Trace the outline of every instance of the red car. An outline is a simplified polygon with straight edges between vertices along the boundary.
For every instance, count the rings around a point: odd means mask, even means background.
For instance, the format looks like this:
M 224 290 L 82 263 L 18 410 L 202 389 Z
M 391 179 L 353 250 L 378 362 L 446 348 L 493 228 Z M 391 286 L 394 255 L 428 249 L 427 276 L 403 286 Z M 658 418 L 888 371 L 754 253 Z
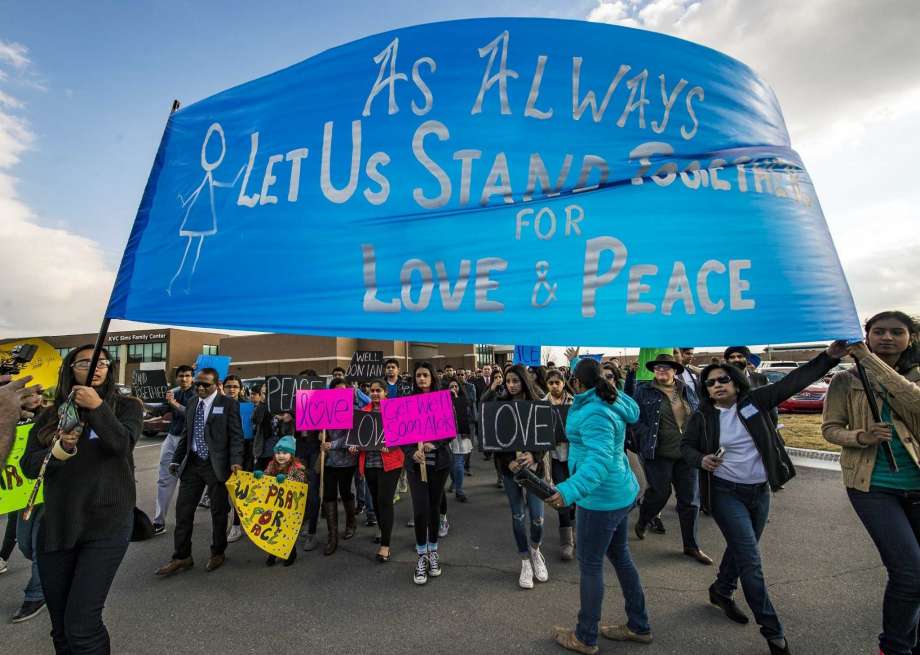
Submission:
M 822 381 L 813 384 L 791 398 L 785 401 L 778 406 L 779 412 L 798 413 L 821 413 L 828 388 L 828 384 Z
M 777 411 L 785 413 L 822 413 L 824 401 L 827 393 L 828 385 L 825 381 L 818 381 L 779 405 Z M 768 370 L 763 371 L 770 383 L 776 382 L 794 369 Z

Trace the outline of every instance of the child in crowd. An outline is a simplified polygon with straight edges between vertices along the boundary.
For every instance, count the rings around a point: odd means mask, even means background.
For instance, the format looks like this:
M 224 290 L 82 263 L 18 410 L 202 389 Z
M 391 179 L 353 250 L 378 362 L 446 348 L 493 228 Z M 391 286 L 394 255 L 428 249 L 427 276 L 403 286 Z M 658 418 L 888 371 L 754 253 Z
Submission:
M 293 436 L 287 435 L 280 438 L 273 448 L 273 458 L 268 463 L 264 471 L 260 470 L 254 471 L 254 478 L 259 479 L 265 474 L 275 477 L 279 485 L 286 480 L 305 483 L 306 479 L 306 470 L 303 464 L 295 456 L 296 444 Z M 297 560 L 296 543 L 283 565 L 290 566 Z M 266 561 L 266 566 L 274 566 L 278 559 L 273 555 L 269 555 Z

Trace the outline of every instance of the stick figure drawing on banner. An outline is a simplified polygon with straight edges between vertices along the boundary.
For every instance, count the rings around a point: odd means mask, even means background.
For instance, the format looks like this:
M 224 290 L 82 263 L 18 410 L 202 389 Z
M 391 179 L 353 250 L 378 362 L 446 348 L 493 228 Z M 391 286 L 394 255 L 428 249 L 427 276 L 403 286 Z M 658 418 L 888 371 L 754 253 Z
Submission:
M 184 270 L 193 241 L 198 239 L 194 260 L 188 275 L 185 293 L 190 292 L 191 280 L 196 271 L 205 237 L 217 234 L 218 229 L 214 193 L 215 187 L 231 188 L 236 185 L 246 167 L 242 166 L 232 182 L 219 182 L 214 179 L 213 172 L 222 162 L 226 153 L 226 143 L 223 129 L 219 123 L 213 123 L 206 132 L 201 151 L 201 166 L 205 172 L 204 178 L 197 188 L 188 196 L 184 198 L 180 193 L 178 199 L 185 212 L 179 231 L 179 235 L 188 239 L 181 262 L 167 289 L 167 294 L 172 295 L 173 286 Z M 220 138 L 220 154 L 215 162 L 208 161 L 207 147 L 211 138 L 216 133 Z M 205 195 L 202 199 L 202 191 Z

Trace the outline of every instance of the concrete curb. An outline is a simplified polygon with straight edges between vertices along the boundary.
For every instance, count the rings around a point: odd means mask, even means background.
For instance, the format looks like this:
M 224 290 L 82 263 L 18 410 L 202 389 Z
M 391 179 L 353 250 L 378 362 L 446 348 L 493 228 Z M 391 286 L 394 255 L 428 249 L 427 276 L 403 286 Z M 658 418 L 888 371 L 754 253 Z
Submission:
M 825 451 L 788 447 L 786 449 L 792 460 L 794 465 L 805 467 L 839 471 L 842 470 L 839 463 L 840 457 L 840 452 Z

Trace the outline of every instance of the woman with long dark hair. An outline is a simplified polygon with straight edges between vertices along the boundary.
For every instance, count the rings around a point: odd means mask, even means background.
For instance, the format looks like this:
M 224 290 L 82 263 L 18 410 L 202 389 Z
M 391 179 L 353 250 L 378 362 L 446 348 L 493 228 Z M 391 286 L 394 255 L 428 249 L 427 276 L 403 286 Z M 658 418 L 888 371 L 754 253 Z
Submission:
M 710 603 L 720 607 L 730 620 L 744 624 L 749 620 L 732 599 L 739 577 L 744 594 L 772 654 L 776 655 L 790 652 L 781 623 L 769 598 L 762 568 L 759 541 L 768 519 L 771 493 L 794 477 L 795 470 L 770 414 L 779 404 L 823 377 L 846 353 L 846 342 L 836 340 L 827 350 L 775 383 L 752 389 L 743 371 L 727 363 L 708 366 L 702 370 L 700 405 L 688 422 L 681 445 L 682 454 L 688 465 L 702 469 L 710 478 L 710 503 L 712 514 L 727 543 L 716 580 L 709 590 Z
M 881 423 L 876 423 L 871 413 L 867 395 L 856 370 L 837 374 L 832 380 L 825 400 L 822 430 L 825 439 L 842 447 L 840 462 L 847 494 L 854 509 L 876 546 L 888 573 L 883 605 L 883 632 L 878 636 L 881 655 L 905 655 L 920 653 L 918 626 L 920 619 L 920 322 L 900 311 L 886 311 L 871 317 L 865 324 L 866 342 L 850 346 L 847 351 L 865 368 L 880 413 Z M 889 446 L 898 470 L 891 470 L 883 445 Z
M 574 559 L 575 542 L 574 535 L 574 528 L 576 513 L 576 509 L 573 504 L 559 511 L 560 556 L 563 561 L 570 561 Z M 562 372 L 557 369 L 547 371 L 546 382 L 549 391 L 543 399 L 554 405 L 570 406 L 573 401 L 573 394 Z M 568 459 L 568 444 L 565 440 L 557 443 L 555 449 L 550 453 L 551 477 L 553 484 L 558 484 L 568 479 L 569 475 L 567 463 Z
M 53 643 L 57 653 L 110 653 L 109 635 L 102 620 L 102 612 L 108 592 L 127 549 L 132 529 L 136 492 L 133 471 L 133 449 L 142 429 L 144 407 L 136 398 L 120 396 L 111 371 L 109 353 L 103 349 L 91 381 L 87 379 L 94 346 L 86 345 L 74 349 L 63 360 L 52 410 L 44 411 L 32 429 L 20 464 L 27 477 L 37 478 L 46 457 L 50 454 L 44 480 L 44 513 L 38 540 L 38 560 L 45 597 L 51 618 Z M 59 410 L 72 394 L 85 428 L 62 434 L 55 442 Z
M 406 471 L 413 506 L 416 547 L 418 558 L 413 580 L 417 585 L 425 584 L 429 577 L 439 577 L 442 572 L 438 550 L 439 524 L 439 511 L 446 481 L 452 461 L 449 440 L 441 440 L 404 448 L 405 455 L 412 460 Z M 412 394 L 424 394 L 440 390 L 440 384 L 434 368 L 430 363 L 422 362 L 415 365 Z M 421 477 L 421 466 L 426 468 L 427 483 Z
M 544 512 L 543 501 L 535 495 L 527 492 L 514 481 L 514 474 L 522 468 L 527 467 L 540 477 L 546 476 L 543 452 L 525 452 L 503 451 L 494 453 L 494 460 L 499 468 L 511 512 L 513 533 L 521 563 L 521 569 L 518 582 L 521 588 L 530 589 L 534 588 L 534 579 L 545 583 L 548 579 L 548 572 L 544 558 L 540 550 L 543 536 Z M 544 394 L 537 391 L 526 368 L 519 363 L 505 369 L 505 391 L 497 393 L 491 389 L 483 395 L 483 402 L 498 401 L 502 402 L 542 400 Z M 529 513 L 529 525 L 525 525 L 525 519 Z
M 577 507 L 577 538 L 579 554 L 581 607 L 576 628 L 554 627 L 553 636 L 557 643 L 569 650 L 590 655 L 597 652 L 598 633 L 611 640 L 650 643 L 652 639 L 641 581 L 628 547 L 628 516 L 636 501 L 640 486 L 630 467 L 624 446 L 627 426 L 639 419 L 639 408 L 629 396 L 619 392 L 602 374 L 599 364 L 591 359 L 582 359 L 576 367 L 571 383 L 576 394 L 567 416 L 566 433 L 569 442 L 568 465 L 570 477 L 557 485 L 557 493 L 545 501 L 557 509 L 573 504 Z M 604 593 L 603 568 L 605 554 L 609 558 L 615 569 L 624 597 L 628 622 L 624 625 L 599 626 Z

